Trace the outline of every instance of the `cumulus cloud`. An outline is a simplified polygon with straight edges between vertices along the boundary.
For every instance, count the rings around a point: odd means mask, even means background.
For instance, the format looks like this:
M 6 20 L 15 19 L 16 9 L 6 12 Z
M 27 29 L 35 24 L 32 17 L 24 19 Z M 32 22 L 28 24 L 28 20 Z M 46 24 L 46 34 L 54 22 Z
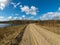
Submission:
M 35 15 L 37 14 L 37 8 L 34 6 L 28 7 L 30 6 L 23 6 L 25 7 L 21 7 L 21 11 L 24 12 L 28 15 L 28 14 Z
M 49 12 L 45 14 L 41 14 L 43 15 L 39 17 L 41 18 L 39 19 L 44 20 L 60 20 L 60 12 Z
M 14 7 L 15 8 L 20 5 L 20 2 L 16 3 L 12 2 L 11 3 Z
M 9 1 L 10 0 L 0 0 L 0 10 L 3 10 L 6 6 Z

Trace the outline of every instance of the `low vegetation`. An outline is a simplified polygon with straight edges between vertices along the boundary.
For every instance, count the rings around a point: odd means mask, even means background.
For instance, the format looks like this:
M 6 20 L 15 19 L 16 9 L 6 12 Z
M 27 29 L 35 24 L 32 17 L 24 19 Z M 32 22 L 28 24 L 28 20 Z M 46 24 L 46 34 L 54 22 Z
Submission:
M 34 23 L 48 30 L 48 31 L 50 31 L 60 35 L 60 21 L 59 20 L 47 20 L 47 21 L 40 21 L 39 19 L 38 21 L 31 21 L 30 19 L 29 21 L 25 21 L 25 20 L 24 21 L 12 21 L 12 22 L 9 22 L 9 24 L 16 24 L 16 25 L 13 25 L 13 26 L 8 26 L 8 27 L 0 28 L 0 45 L 2 44 L 6 44 L 7 45 L 8 42 L 10 42 L 11 40 L 14 40 L 17 36 L 22 31 L 22 29 L 24 29 L 25 26 L 25 24 L 30 24 L 30 23 Z M 3 22 L 3 23 L 6 23 L 6 22 Z M 7 23 L 8 23 L 8 22 Z M 18 24 L 18 25 L 17 24 Z M 11 43 L 10 44 L 11 44 Z
M 6 41 L 9 41 L 15 38 L 16 38 L 16 37 L 22 30 L 25 26 L 26 25 L 15 25 L 17 26 L 12 26 L 1 28 L 0 29 L 0 44 L 7 42 L 6 43 L 8 42 Z M 4 41 L 5 41 L 6 42 L 4 42 Z
M 59 21 L 53 20 L 49 20 L 51 21 L 42 21 L 39 25 L 48 30 L 57 34 L 60 34 L 60 21 L 58 20 Z

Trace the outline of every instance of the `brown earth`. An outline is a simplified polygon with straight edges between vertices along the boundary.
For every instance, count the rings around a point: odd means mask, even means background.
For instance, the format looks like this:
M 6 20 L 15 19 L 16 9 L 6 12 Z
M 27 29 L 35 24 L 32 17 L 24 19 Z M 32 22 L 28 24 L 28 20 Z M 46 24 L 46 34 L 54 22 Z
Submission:
M 29 24 L 29 25 L 23 29 L 23 31 L 20 32 L 17 35 L 15 34 L 18 39 L 14 38 L 12 40 L 10 40 L 8 44 L 1 44 L 1 45 L 60 45 L 60 35 L 58 35 L 56 33 L 51 32 L 44 28 L 35 24 Z M 12 44 L 11 44 L 11 41 L 14 41 L 14 42 L 12 42 Z M 20 39 L 22 40 L 19 42 Z M 20 37 L 22 37 L 20 38 Z M 25 30 L 25 31 L 24 30 Z M 13 36 L 12 37 L 13 37 Z

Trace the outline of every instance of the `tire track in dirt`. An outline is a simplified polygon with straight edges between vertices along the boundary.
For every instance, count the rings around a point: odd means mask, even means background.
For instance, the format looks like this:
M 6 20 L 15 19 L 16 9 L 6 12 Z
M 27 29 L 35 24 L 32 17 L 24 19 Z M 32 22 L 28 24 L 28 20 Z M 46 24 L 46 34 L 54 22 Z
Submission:
M 40 33 L 33 27 L 31 26 L 33 25 L 30 25 L 31 29 L 30 32 L 33 33 L 33 37 L 35 37 L 35 41 L 37 41 L 37 45 L 51 45 Z
M 29 24 L 26 29 L 24 34 L 20 45 L 60 45 L 60 35 L 58 35 L 49 31 L 48 31 L 45 29 L 34 24 Z
M 21 45 L 52 45 L 46 40 L 45 39 L 39 32 L 38 34 L 38 31 L 31 25 L 26 26 L 29 28 L 26 28 L 25 32 L 22 39 Z M 29 35 L 29 34 L 30 34 L 31 35 Z M 29 37 L 30 36 L 30 39 Z

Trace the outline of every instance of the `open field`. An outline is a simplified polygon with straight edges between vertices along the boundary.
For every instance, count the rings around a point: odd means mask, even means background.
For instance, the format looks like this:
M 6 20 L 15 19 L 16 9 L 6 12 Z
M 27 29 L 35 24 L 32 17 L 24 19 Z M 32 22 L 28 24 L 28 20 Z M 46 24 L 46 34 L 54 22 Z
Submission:
M 32 23 L 30 20 L 28 24 L 28 20 L 26 23 L 24 20 L 21 25 L 10 26 L 2 28 L 0 28 L 0 45 L 60 45 L 60 21 L 56 22 L 58 21 L 33 21 Z M 25 22 L 26 24 L 23 23 Z M 16 21 L 16 23 L 17 23 L 17 22 Z M 19 23 L 20 23 L 20 22 L 19 21 Z
M 28 24 L 27 27 L 26 27 L 21 30 L 20 31 L 21 28 L 19 30 L 19 31 L 17 31 L 13 34 L 8 36 L 1 41 L 0 44 L 1 45 L 60 45 L 60 35 L 54 34 L 56 33 L 51 32 L 46 29 L 44 29 L 44 28 L 39 26 L 35 24 Z
M 29 24 L 26 29 L 24 34 L 22 40 L 19 45 L 60 45 L 60 35 L 58 35 L 43 28 L 34 24 Z
M 48 30 L 57 34 L 60 34 L 60 21 L 43 21 L 43 23 L 37 24 L 40 26 Z

